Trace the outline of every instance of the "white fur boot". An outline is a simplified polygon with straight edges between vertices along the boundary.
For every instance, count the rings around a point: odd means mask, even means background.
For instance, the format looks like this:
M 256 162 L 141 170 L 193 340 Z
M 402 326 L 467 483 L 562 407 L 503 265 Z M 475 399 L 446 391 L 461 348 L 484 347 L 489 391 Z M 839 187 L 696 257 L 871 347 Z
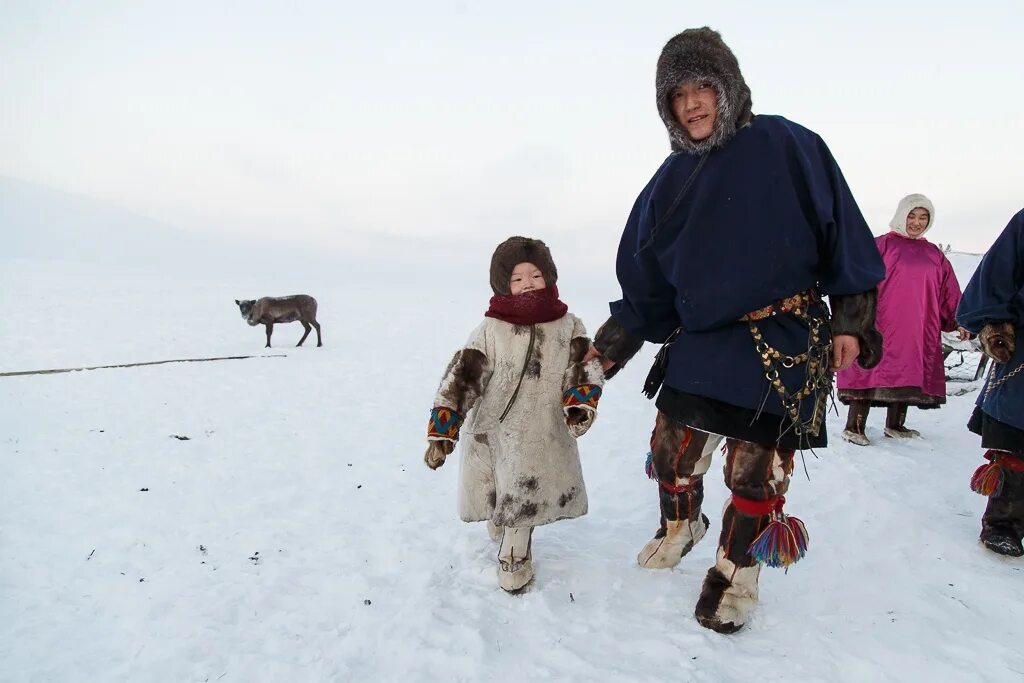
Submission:
M 719 547 L 715 566 L 708 571 L 695 612 L 695 617 L 702 626 L 726 634 L 734 633 L 744 626 L 758 600 L 758 580 L 761 566 L 757 564 L 747 567 L 740 567 L 726 558 L 724 549 Z
M 532 580 L 534 576 L 532 564 L 531 539 L 533 527 L 504 527 L 498 555 L 498 582 L 501 588 L 510 593 L 515 593 L 524 589 Z
M 705 535 L 709 526 L 709 519 L 702 513 L 697 520 L 666 521 L 666 531 L 664 536 L 657 536 L 647 543 L 637 557 L 638 564 L 643 568 L 652 569 L 674 568 L 681 560 Z

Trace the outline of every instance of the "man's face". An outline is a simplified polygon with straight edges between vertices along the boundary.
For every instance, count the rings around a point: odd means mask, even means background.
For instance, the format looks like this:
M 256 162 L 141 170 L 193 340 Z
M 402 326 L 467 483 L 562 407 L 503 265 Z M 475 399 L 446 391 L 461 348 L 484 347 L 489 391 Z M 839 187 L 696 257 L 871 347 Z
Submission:
M 677 121 L 691 139 L 695 141 L 704 140 L 712 134 L 717 114 L 717 93 L 710 82 L 686 81 L 672 95 L 672 111 Z

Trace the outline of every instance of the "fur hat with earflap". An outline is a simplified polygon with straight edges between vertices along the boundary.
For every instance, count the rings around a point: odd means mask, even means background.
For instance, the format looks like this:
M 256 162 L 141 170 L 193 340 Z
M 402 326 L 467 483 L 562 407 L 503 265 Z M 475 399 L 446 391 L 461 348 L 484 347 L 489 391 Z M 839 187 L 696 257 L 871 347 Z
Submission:
M 914 238 L 918 238 L 923 237 L 926 232 L 933 226 L 935 218 L 935 212 L 933 204 L 924 194 L 911 194 L 901 199 L 897 209 L 889 225 L 892 231 L 896 232 L 905 237 L 909 237 L 906 225 L 908 216 L 910 212 L 917 208 L 925 209 L 929 215 L 929 220 L 927 228 Z
M 752 120 L 751 94 L 741 72 L 736 57 L 717 32 L 707 27 L 686 30 L 669 40 L 658 59 L 656 78 L 656 97 L 659 113 L 668 132 L 673 151 L 684 151 L 698 155 L 723 145 Z M 686 81 L 708 82 L 714 87 L 717 98 L 717 113 L 713 131 L 708 138 L 698 141 L 693 140 L 675 118 L 672 108 L 672 95 Z
M 495 295 L 506 296 L 510 294 L 510 278 L 515 267 L 521 263 L 532 263 L 540 270 L 544 277 L 547 287 L 555 287 L 557 280 L 557 271 L 549 249 L 543 241 L 519 236 L 514 236 L 501 243 L 496 249 L 492 257 L 490 268 L 490 284 Z

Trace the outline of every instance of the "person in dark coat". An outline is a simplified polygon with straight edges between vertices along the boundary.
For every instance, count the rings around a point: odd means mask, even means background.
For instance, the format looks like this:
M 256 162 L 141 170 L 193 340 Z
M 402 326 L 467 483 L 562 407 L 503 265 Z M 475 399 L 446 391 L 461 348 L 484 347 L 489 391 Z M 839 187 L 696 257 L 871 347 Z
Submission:
M 703 626 L 728 634 L 743 627 L 757 598 L 760 563 L 785 566 L 802 556 L 807 538 L 802 522 L 781 512 L 796 449 L 824 447 L 827 443 L 823 414 L 834 369 L 849 367 L 858 357 L 862 367 L 873 367 L 880 360 L 881 338 L 874 326 L 877 287 L 885 271 L 871 234 L 839 168 L 825 143 L 813 132 L 780 116 L 752 115 L 751 96 L 735 57 L 718 33 L 706 27 L 684 31 L 666 43 L 657 65 L 656 98 L 673 149 L 637 198 L 622 235 L 616 268 L 623 298 L 610 304 L 611 316 L 596 335 L 593 353 L 612 375 L 647 341 L 664 345 L 645 388 L 659 409 L 651 444 L 648 475 L 657 480 L 662 523 L 637 560 L 645 568 L 672 568 L 706 533 L 710 520 L 702 514 L 703 480 L 717 446 L 725 439 L 725 479 L 733 495 L 724 512 L 716 563 L 708 572 L 694 615 Z M 828 295 L 832 314 L 822 300 Z
M 981 437 L 987 463 L 979 468 L 972 479 L 972 489 L 990 498 L 983 516 L 980 540 L 985 547 L 997 553 L 1012 556 L 1024 555 L 1022 540 L 1024 533 L 1024 347 L 1018 341 L 1024 332 L 1024 210 L 1020 210 L 1011 220 L 984 257 L 963 293 L 957 312 L 957 321 L 967 330 L 978 333 L 983 352 L 995 361 L 967 427 Z

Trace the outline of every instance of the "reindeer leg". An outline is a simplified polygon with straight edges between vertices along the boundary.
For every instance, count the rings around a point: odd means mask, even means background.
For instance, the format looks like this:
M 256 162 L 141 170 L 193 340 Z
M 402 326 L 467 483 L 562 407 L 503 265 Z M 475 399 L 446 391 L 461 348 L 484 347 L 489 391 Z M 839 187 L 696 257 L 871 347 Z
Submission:
M 304 321 L 300 321 L 305 331 L 303 335 L 296 346 L 301 347 L 303 343 L 309 335 L 311 328 L 310 324 Z
M 273 329 L 273 322 L 265 322 L 267 342 L 265 348 L 271 348 L 271 337 Z
M 321 347 L 323 346 L 321 338 L 321 328 L 319 323 L 314 319 L 311 323 L 315 328 L 317 333 L 317 346 Z

